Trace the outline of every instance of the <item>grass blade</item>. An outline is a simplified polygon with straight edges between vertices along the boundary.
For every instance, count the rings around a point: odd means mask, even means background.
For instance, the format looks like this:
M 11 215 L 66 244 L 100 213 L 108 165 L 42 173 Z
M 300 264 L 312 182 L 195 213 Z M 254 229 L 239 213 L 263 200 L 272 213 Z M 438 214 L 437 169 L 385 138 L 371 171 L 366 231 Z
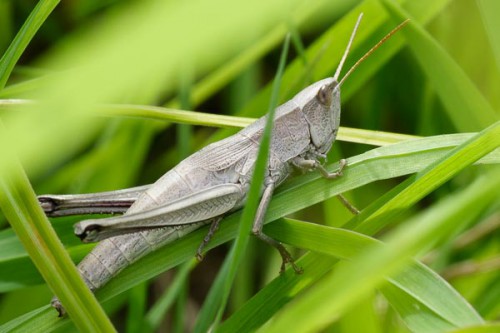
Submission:
M 469 165 L 500 146 L 500 121 L 499 121 L 454 149 L 448 153 L 448 157 L 435 162 L 411 177 L 387 193 L 379 200 L 366 209 L 345 226 L 349 228 L 353 228 L 357 231 L 370 234 L 374 234 L 392 221 L 419 200 L 455 175 Z
M 420 65 L 444 104 L 450 118 L 458 130 L 462 132 L 478 131 L 498 120 L 499 116 L 484 97 L 477 89 L 464 72 L 434 39 L 413 18 L 402 32 L 406 37 L 408 44 Z M 410 14 L 403 10 L 401 6 L 390 0 L 383 1 L 392 17 L 399 21 L 412 17 Z
M 433 246 L 440 238 L 444 237 L 455 228 L 459 227 L 457 221 L 462 225 L 468 222 L 486 207 L 497 199 L 497 190 L 500 185 L 500 169 L 496 170 L 480 178 L 467 188 L 447 198 L 430 209 L 412 219 L 402 227 L 391 233 L 387 240 L 387 246 L 379 249 L 369 249 L 352 261 L 341 266 L 324 280 L 318 283 L 307 292 L 277 315 L 272 323 L 263 330 L 267 332 L 313 332 L 320 329 L 340 316 L 342 312 L 351 307 L 381 283 L 384 277 L 400 272 L 411 257 Z M 308 316 L 308 321 L 295 321 L 300 316 Z M 311 307 L 311 304 L 321 304 L 321 306 Z
M 472 137 L 468 133 L 424 138 L 384 147 L 377 148 L 349 159 L 350 165 L 343 177 L 335 181 L 335 185 L 316 174 L 308 174 L 290 181 L 279 188 L 270 205 L 266 218 L 266 223 L 287 215 L 341 193 L 377 180 L 400 176 L 421 170 L 431 163 L 444 156 L 454 147 Z M 166 247 L 160 249 L 149 255 L 127 268 L 97 293 L 98 299 L 105 300 L 120 293 L 141 282 L 151 278 L 166 270 L 192 258 L 207 231 L 205 227 Z M 225 218 L 221 223 L 220 229 L 209 244 L 208 249 L 214 247 L 235 237 L 241 213 L 236 213 Z M 28 322 L 18 321 L 5 325 L 17 325 L 25 329 L 35 329 L 40 321 L 46 323 L 45 332 L 50 331 L 53 316 L 53 312 L 46 308 L 27 318 Z M 310 267 L 322 266 L 321 260 L 313 257 L 308 267 L 305 263 L 305 258 L 298 263 L 305 269 L 304 274 L 315 273 Z M 500 164 L 500 150 L 497 149 L 479 162 Z M 2 280 L 19 283 L 19 279 L 14 275 L 15 271 L 0 269 L 0 274 L 5 271 L 11 274 L 1 276 Z M 17 257 L 22 256 L 22 251 L 10 254 Z M 335 168 L 334 164 L 327 167 L 332 172 Z M 326 269 L 330 268 L 332 263 L 325 262 Z M 295 273 L 285 272 L 284 277 Z M 28 282 L 35 283 L 31 277 Z M 284 302 L 280 298 L 275 302 Z M 25 270 L 16 265 L 17 269 Z M 62 325 L 63 320 L 56 325 Z
M 40 0 L 27 19 L 6 51 L 0 59 L 0 91 L 4 88 L 14 67 L 31 40 L 44 22 L 60 1 L 61 0 Z
M 275 110 L 278 104 L 277 97 L 280 86 L 282 73 L 285 67 L 286 59 L 288 52 L 290 38 L 288 35 L 285 40 L 281 55 L 272 96 L 269 106 L 265 126 L 259 146 L 259 148 L 248 196 L 242 214 L 238 235 L 210 292 L 207 300 L 204 304 L 195 328 L 195 332 L 203 332 L 208 331 L 209 327 L 214 323 L 214 313 L 215 315 L 215 326 L 217 326 L 223 313 L 237 269 L 243 257 L 257 209 L 261 192 L 262 184 L 264 183 L 266 167 L 267 167 Z M 217 310 L 216 315 L 213 310 Z
M 319 278 L 329 271 L 336 262 L 336 258 L 346 260 L 352 260 L 369 249 L 382 246 L 381 242 L 367 236 L 342 229 L 333 228 L 289 219 L 282 219 L 267 226 L 265 231 L 277 239 L 293 246 L 306 249 L 312 251 L 300 259 L 300 264 L 305 266 L 304 272 L 305 276 L 296 276 L 290 271 L 283 277 L 279 276 L 259 292 L 237 312 L 221 325 L 219 332 L 250 331 L 259 327 L 283 307 L 287 302 L 301 291 L 317 282 Z M 467 325 L 481 323 L 481 319 L 465 300 L 445 281 L 424 265 L 415 262 L 402 272 L 389 280 L 391 288 L 397 290 L 397 295 L 403 295 L 414 302 L 418 302 L 429 311 L 428 319 L 437 320 L 446 324 L 448 328 L 452 328 Z M 382 289 L 384 294 L 391 292 L 385 285 Z M 413 307 L 413 314 L 418 310 Z
M 58 238 L 38 203 L 36 196 L 21 166 L 12 155 L 4 155 L 10 162 L 11 167 L 8 173 L 3 173 L 0 182 L 0 207 L 42 276 L 64 305 L 75 324 L 81 331 L 114 332 L 114 328 L 94 296 L 86 286 Z M 12 142 L 5 135 L 3 124 L 0 123 L 1 142 Z M 51 314 L 55 315 L 54 309 Z

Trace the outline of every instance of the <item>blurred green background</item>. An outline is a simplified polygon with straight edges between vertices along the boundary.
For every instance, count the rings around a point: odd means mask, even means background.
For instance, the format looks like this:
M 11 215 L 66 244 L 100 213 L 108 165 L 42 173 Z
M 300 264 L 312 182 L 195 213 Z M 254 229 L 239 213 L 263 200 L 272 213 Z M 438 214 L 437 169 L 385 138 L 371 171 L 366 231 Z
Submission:
M 291 30 L 293 42 L 288 59 L 290 64 L 281 84 L 280 102 L 284 102 L 308 84 L 333 74 L 358 13 L 364 10 L 365 16 L 343 73 L 377 41 L 401 21 L 390 17 L 380 1 L 259 1 L 254 4 L 237 4 L 226 1 L 162 2 L 74 0 L 60 3 L 43 23 L 20 57 L 0 94 L 1 99 L 41 99 L 45 103 L 38 110 L 29 105 L 12 106 L 2 102 L 0 117 L 10 132 L 10 142 L 3 142 L 1 148 L 18 156 L 36 193 L 83 193 L 118 189 L 151 183 L 185 157 L 212 141 L 223 137 L 237 130 L 174 123 L 164 119 L 154 119 L 141 109 L 131 116 L 117 108 L 114 115 L 105 107 L 95 108 L 96 104 L 129 104 L 157 106 L 225 115 L 260 117 L 266 112 L 270 94 L 270 84 L 278 66 L 280 47 L 286 32 Z M 342 125 L 346 127 L 421 136 L 480 131 L 492 122 L 479 109 L 475 115 L 451 109 L 439 92 L 448 88 L 429 76 L 433 63 L 424 68 L 399 32 L 358 69 L 343 86 Z M 459 66 L 496 113 L 494 120 L 498 120 L 500 81 L 499 5 L 494 1 L 452 0 L 447 1 L 400 1 Z M 424 262 L 447 279 L 486 320 L 498 319 L 500 314 L 500 230 L 500 214 L 497 206 L 481 216 L 472 228 L 459 235 L 453 235 L 424 257 Z M 52 294 L 32 264 L 5 218 L 0 216 L 0 325 L 48 303 Z M 180 287 L 172 309 L 157 331 L 189 331 L 229 248 L 226 244 L 210 251 Z M 141 317 L 169 286 L 176 273 L 174 268 L 125 292 L 106 304 L 111 318 L 119 331 L 142 331 Z M 227 315 L 239 308 L 258 290 L 277 275 L 280 258 L 273 250 L 253 239 L 233 288 Z M 347 332 L 408 332 L 408 328 L 384 298 L 375 292 L 357 308 L 348 312 L 324 331 Z M 38 2 L 26 0 L 0 0 L 0 54 L 4 53 Z M 339 227 L 353 217 L 334 197 L 294 214 L 294 218 Z M 412 207 L 406 216 L 412 216 L 468 184 L 487 168 L 466 169 Z M 402 181 L 400 177 L 369 184 L 347 193 L 347 197 L 362 210 Z M 61 240 L 77 263 L 93 245 L 83 245 L 72 234 L 72 225 L 82 217 L 50 219 Z M 363 153 L 376 145 L 352 142 L 341 135 L 329 156 L 329 162 Z M 187 115 L 188 123 L 204 123 L 195 115 Z

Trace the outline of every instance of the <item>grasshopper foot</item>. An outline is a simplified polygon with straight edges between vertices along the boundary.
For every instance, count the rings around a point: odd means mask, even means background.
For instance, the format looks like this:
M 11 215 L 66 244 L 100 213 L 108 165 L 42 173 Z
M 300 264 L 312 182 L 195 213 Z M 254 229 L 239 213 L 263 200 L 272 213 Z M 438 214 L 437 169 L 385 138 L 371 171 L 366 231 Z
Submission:
M 303 269 L 301 267 L 297 266 L 295 262 L 289 253 L 285 249 L 286 253 L 286 256 L 283 256 L 283 254 L 279 253 L 282 255 L 282 263 L 280 269 L 280 274 L 282 274 L 285 272 L 287 263 L 291 265 L 292 268 L 296 274 L 301 274 L 303 273 Z
M 51 306 L 56 309 L 58 313 L 58 317 L 62 317 L 65 316 L 66 312 L 63 306 L 58 298 L 54 296 L 51 301 Z
M 298 274 L 302 274 L 304 270 L 296 265 L 293 258 L 283 245 L 283 244 L 266 235 L 258 230 L 254 230 L 253 232 L 256 237 L 277 249 L 280 254 L 282 258 L 282 263 L 280 269 L 280 274 L 284 273 L 286 269 L 286 264 L 290 264 L 297 275 Z
M 197 251 L 196 255 L 196 259 L 200 262 L 204 259 L 203 251 L 206 246 L 210 241 L 213 236 L 218 229 L 219 227 L 219 223 L 222 219 L 222 215 L 218 217 L 214 218 L 211 224 L 210 228 L 208 232 L 205 236 L 202 242 L 198 248 Z

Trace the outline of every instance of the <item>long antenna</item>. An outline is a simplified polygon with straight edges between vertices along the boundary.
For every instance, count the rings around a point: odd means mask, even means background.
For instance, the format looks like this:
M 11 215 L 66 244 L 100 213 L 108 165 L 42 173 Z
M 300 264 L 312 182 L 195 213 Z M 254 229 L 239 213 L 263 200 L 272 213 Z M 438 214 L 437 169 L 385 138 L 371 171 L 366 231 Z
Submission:
M 340 72 L 346 59 L 353 41 L 355 35 L 361 20 L 363 16 L 363 13 L 359 13 L 361 14 L 359 15 L 356 23 L 347 46 L 342 57 L 340 62 L 336 70 L 335 74 L 333 78 L 336 83 L 339 77 L 340 73 Z
M 392 30 L 367 52 L 351 67 L 338 84 L 339 88 L 340 87 L 347 77 L 366 59 L 388 39 L 407 24 L 409 21 L 409 19 L 407 19 L 404 21 Z

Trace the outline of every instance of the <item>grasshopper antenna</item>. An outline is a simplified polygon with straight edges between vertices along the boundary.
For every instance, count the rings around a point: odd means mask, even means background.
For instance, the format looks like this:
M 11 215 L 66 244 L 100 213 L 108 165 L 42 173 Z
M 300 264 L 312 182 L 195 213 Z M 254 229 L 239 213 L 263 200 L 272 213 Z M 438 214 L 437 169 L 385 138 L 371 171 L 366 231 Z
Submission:
M 361 20 L 363 16 L 363 13 L 359 13 L 361 14 L 359 15 L 356 23 L 347 46 L 342 57 L 340 62 L 337 68 L 333 78 L 335 83 L 336 81 L 337 83 L 342 68 L 345 61 L 349 52 L 355 35 Z
M 401 23 L 386 35 L 375 45 L 367 52 L 351 67 L 338 84 L 339 88 L 340 87 L 347 77 L 366 59 L 377 49 L 393 35 L 405 26 L 409 21 L 409 19 L 407 19 Z M 351 41 L 349 42 L 348 49 L 350 46 L 350 44 L 352 40 L 353 36 L 351 36 Z M 338 68 L 334 78 L 336 78 L 337 77 L 337 73 L 339 70 Z M 343 64 L 344 59 L 343 57 L 341 64 Z M 347 51 L 347 49 L 344 55 L 344 56 L 345 58 Z M 356 26 L 355 30 L 357 28 L 357 24 Z M 358 22 L 359 24 L 359 20 L 358 18 Z

